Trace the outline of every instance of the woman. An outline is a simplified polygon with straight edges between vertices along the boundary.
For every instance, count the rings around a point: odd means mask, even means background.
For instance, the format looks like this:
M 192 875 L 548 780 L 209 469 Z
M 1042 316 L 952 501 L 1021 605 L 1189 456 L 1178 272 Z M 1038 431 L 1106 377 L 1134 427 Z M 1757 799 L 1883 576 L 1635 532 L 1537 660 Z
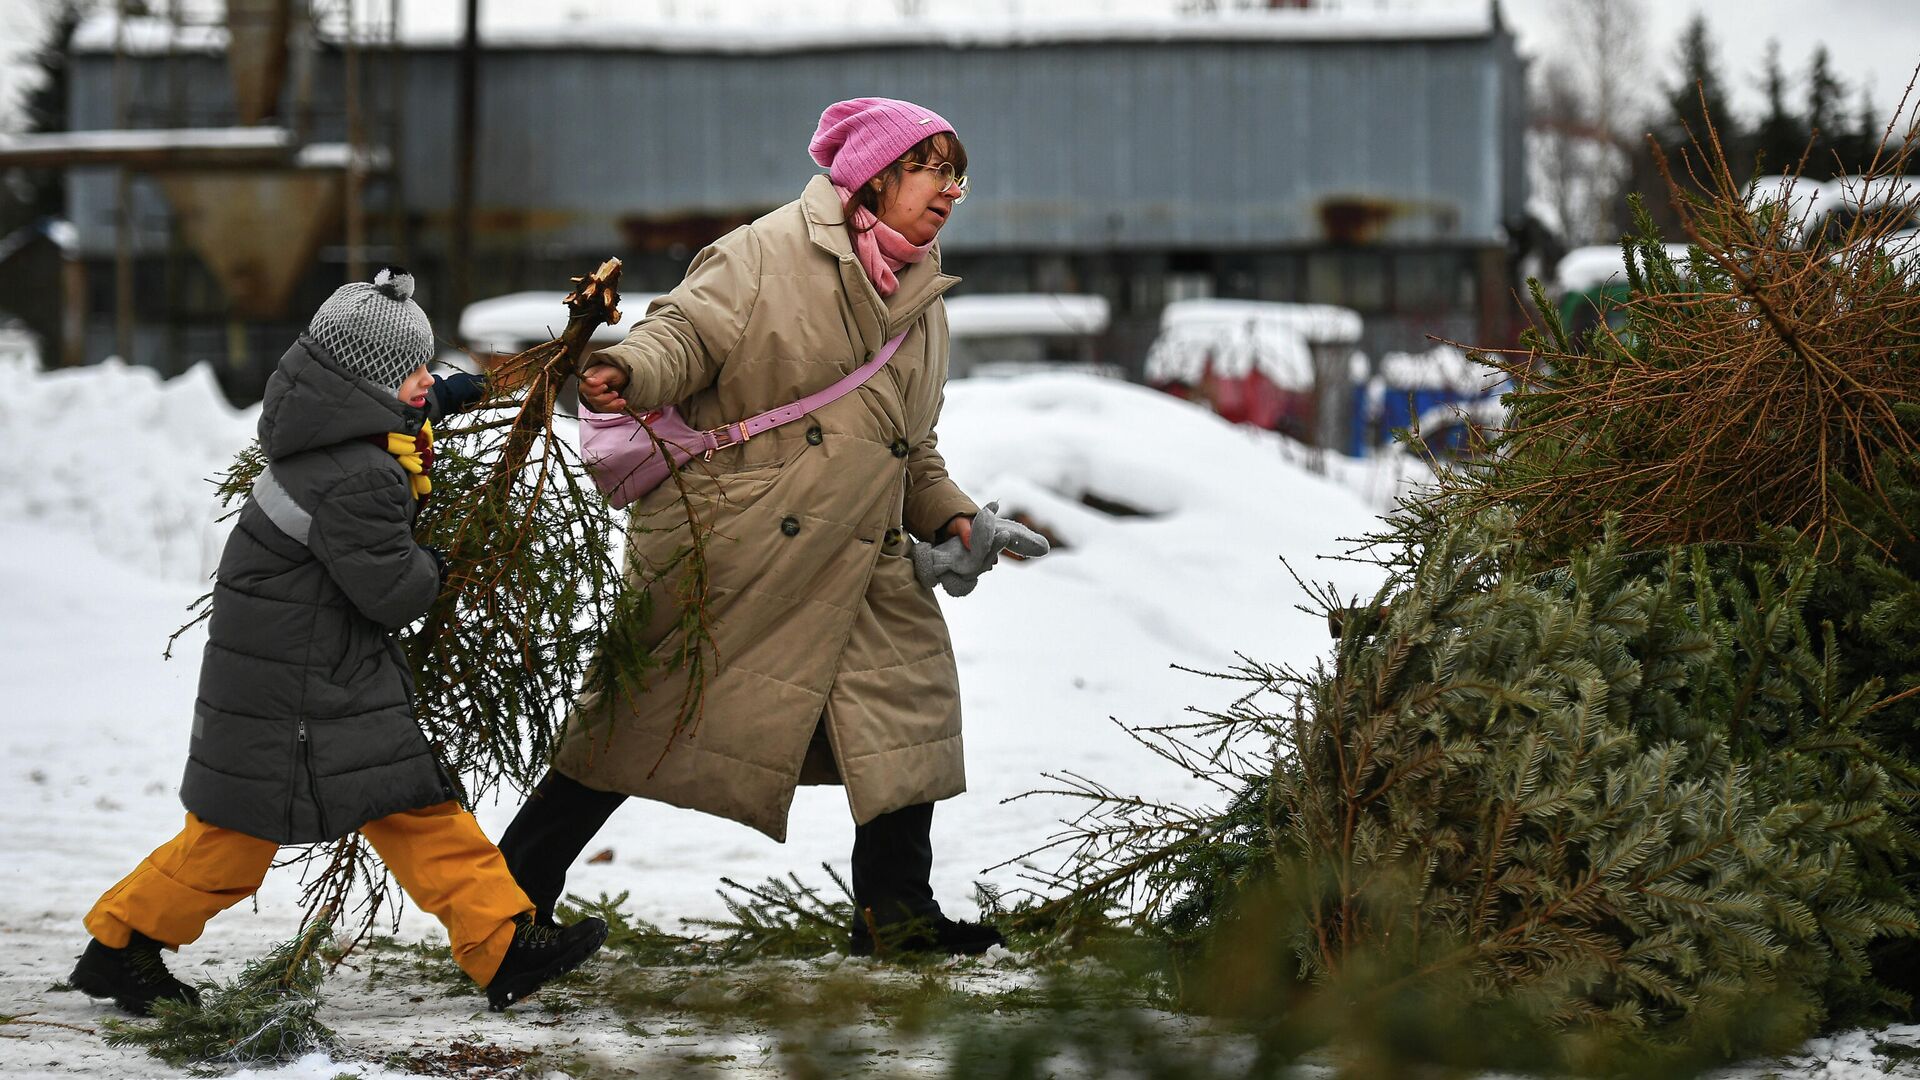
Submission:
M 980 952 L 1002 940 L 994 928 L 946 919 L 930 888 L 932 804 L 965 790 L 957 670 L 940 607 L 909 564 L 907 535 L 970 544 L 976 506 L 948 477 L 935 437 L 949 358 L 943 294 L 958 280 L 941 273 L 935 238 L 967 191 L 965 150 L 947 121 L 907 101 L 862 97 L 827 108 L 808 149 L 829 175 L 814 177 L 798 200 L 730 233 L 697 255 L 681 285 L 654 303 L 622 343 L 594 355 L 581 376 L 581 398 L 600 412 L 678 404 L 689 423 L 708 430 L 790 403 L 832 384 L 904 332 L 898 351 L 862 388 L 803 419 L 717 451 L 705 466 L 683 472 L 706 539 L 715 650 L 698 724 L 676 732 L 684 675 L 636 694 L 588 695 L 577 706 L 549 771 L 500 841 L 509 866 L 544 918 L 550 918 L 568 868 L 623 798 L 635 794 L 736 819 L 783 841 L 796 783 L 844 783 L 854 820 L 852 952 L 901 951 Z M 671 482 L 633 505 L 629 573 L 664 566 L 690 538 Z M 680 621 L 670 573 L 654 584 L 656 616 L 644 640 L 659 643 Z

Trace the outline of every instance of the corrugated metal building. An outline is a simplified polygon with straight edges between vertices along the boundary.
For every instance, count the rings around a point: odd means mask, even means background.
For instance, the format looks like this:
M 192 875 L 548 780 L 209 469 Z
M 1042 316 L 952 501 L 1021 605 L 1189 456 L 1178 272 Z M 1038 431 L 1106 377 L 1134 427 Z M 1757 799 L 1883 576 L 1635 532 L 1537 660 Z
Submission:
M 1512 241 L 1524 204 L 1524 66 L 1495 10 L 1474 18 L 1293 11 L 1200 19 L 956 27 L 909 23 L 862 30 L 607 30 L 588 25 L 482 43 L 473 296 L 555 288 L 609 254 L 625 258 L 632 292 L 670 287 L 700 244 L 794 196 L 814 171 L 804 145 L 824 104 L 870 93 L 921 100 L 954 121 L 971 154 L 973 193 L 942 237 L 948 263 L 971 292 L 1073 291 L 1106 295 L 1115 314 L 1106 357 L 1137 372 L 1158 310 L 1167 300 L 1204 295 L 1344 304 L 1364 314 L 1368 352 L 1420 347 L 1426 333 L 1486 342 L 1511 334 Z M 454 199 L 456 42 L 415 40 L 360 57 L 373 114 L 368 141 L 391 149 L 393 168 L 367 188 L 372 262 L 405 261 L 422 276 L 431 306 L 443 276 Z M 170 370 L 229 350 L 219 289 L 178 243 L 166 203 L 146 180 L 135 180 L 141 360 Z M 218 30 L 193 34 L 129 33 L 122 43 L 129 127 L 222 126 L 234 121 Z M 70 208 L 91 273 L 90 356 L 110 349 L 116 184 L 111 170 L 81 170 L 72 178 Z M 113 27 L 94 24 L 78 35 L 71 120 L 76 131 L 114 126 Z M 250 342 L 270 363 L 286 336 L 341 277 L 344 253 L 331 245 L 302 284 L 284 325 L 250 327 Z M 343 139 L 340 47 L 324 43 L 312 76 L 309 138 Z

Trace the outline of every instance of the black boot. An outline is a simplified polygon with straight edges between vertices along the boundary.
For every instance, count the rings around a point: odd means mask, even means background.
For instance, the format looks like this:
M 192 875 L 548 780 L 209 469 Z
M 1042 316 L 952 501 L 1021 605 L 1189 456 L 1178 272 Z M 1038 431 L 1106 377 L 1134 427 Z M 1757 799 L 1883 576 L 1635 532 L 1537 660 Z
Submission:
M 176 978 L 167 968 L 161 956 L 162 944 L 135 931 L 126 947 L 118 949 L 108 947 L 96 939 L 90 941 L 69 978 L 74 987 L 93 997 L 111 998 L 118 1007 L 137 1016 L 150 1016 L 153 1005 L 160 1000 L 179 1000 L 196 1007 L 200 1004 L 197 990 Z
M 490 1010 L 499 1011 L 529 995 L 542 986 L 575 969 L 601 947 L 608 934 L 607 924 L 597 918 L 585 918 L 569 927 L 561 928 L 545 925 L 527 913 L 516 918 L 516 931 L 509 947 L 487 989 Z
M 931 836 L 932 803 L 921 803 L 880 815 L 856 829 L 852 861 L 852 884 L 857 911 L 849 939 L 849 954 L 859 956 L 922 953 L 977 954 L 1005 941 L 996 929 L 986 925 L 947 919 L 933 897 L 930 881 L 932 863 Z
M 554 910 L 564 890 L 567 871 L 626 797 L 622 794 L 595 790 L 557 772 L 547 772 L 499 840 L 499 848 L 515 881 L 535 904 L 537 921 L 552 927 Z
M 1005 945 L 1005 939 L 996 928 L 988 924 L 954 920 L 937 913 L 930 919 L 920 919 L 888 925 L 878 924 L 879 937 L 877 941 L 866 925 L 856 925 L 850 936 L 849 951 L 852 956 L 877 956 L 924 954 L 939 955 L 978 955 L 997 945 Z

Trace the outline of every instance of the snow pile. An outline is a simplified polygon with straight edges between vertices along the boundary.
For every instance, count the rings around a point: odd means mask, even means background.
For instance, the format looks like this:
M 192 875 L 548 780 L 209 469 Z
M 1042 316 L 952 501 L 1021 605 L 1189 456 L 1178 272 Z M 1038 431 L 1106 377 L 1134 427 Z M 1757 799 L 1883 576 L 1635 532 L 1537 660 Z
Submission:
M 1378 582 L 1372 569 L 1319 561 L 1346 549 L 1341 540 L 1377 529 L 1375 510 L 1347 487 L 1301 466 L 1302 448 L 1280 435 L 1227 423 L 1205 408 L 1143 387 L 1090 376 L 1064 374 L 951 384 L 940 429 L 942 448 L 957 482 L 977 499 L 1000 499 L 1003 513 L 1024 514 L 1063 545 L 1060 553 L 1029 565 L 1003 564 L 990 601 L 949 603 L 958 643 L 984 652 L 1001 650 L 1003 640 L 984 623 L 976 639 L 959 632 L 976 611 L 991 607 L 1002 626 L 1010 613 L 1035 625 L 1080 626 L 1054 640 L 1083 650 L 1090 673 L 1115 666 L 1117 645 L 1134 654 L 1128 663 L 1185 662 L 1214 666 L 1237 651 L 1307 663 L 1323 644 L 1290 608 L 1303 600 L 1281 559 L 1309 578 L 1337 580 L 1347 592 L 1370 591 Z M 996 661 L 1019 667 L 1060 662 L 1044 650 L 1025 656 L 1010 651 Z M 1144 638 L 1128 643 L 1127 625 L 1141 629 Z
M 179 378 L 163 382 L 154 371 L 110 361 L 99 366 L 41 374 L 28 362 L 0 363 L 0 431 L 4 431 L 4 454 L 0 456 L 0 517 L 88 535 L 102 552 L 142 573 L 177 581 L 203 581 L 216 565 L 226 530 L 211 482 L 253 438 L 258 411 L 239 412 L 226 403 L 210 369 L 201 364 Z
M 0 367 L 23 366 L 29 369 L 37 368 L 41 362 L 36 336 L 22 324 L 8 321 L 0 321 Z

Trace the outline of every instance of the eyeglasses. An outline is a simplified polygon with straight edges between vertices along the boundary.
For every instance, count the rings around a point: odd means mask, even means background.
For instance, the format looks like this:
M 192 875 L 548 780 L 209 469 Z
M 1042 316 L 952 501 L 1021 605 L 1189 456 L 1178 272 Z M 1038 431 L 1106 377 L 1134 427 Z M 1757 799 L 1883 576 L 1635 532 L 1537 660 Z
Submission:
M 958 192 L 953 201 L 956 205 L 964 201 L 969 191 L 968 177 L 964 175 L 956 175 L 955 168 L 951 162 L 942 162 L 936 165 L 912 161 L 901 161 L 903 168 L 938 172 L 942 177 L 941 192 L 945 192 L 957 186 Z

